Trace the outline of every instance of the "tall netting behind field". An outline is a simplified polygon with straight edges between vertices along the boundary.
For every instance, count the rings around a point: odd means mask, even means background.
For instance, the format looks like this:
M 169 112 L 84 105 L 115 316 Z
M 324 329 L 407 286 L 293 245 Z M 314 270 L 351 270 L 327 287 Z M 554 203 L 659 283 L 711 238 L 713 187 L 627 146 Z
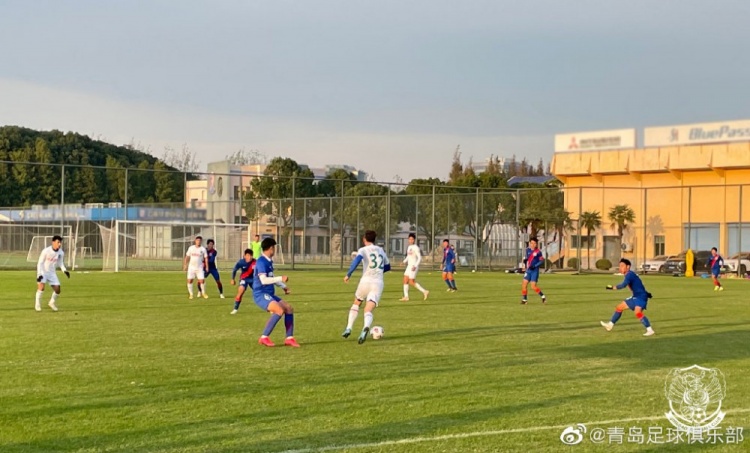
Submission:
M 35 269 L 40 253 L 43 249 L 50 245 L 53 236 L 58 235 L 63 236 L 63 248 L 66 253 L 66 265 L 73 267 L 75 243 L 71 227 L 67 226 L 53 225 L 17 224 L 0 224 L 0 249 L 2 253 L 0 257 L 0 268 L 13 269 Z
M 111 226 L 99 225 L 102 245 L 102 265 L 104 271 L 143 270 L 181 270 L 186 252 L 197 236 L 202 236 L 204 247 L 209 239 L 213 239 L 219 254 L 218 262 L 221 269 L 229 270 L 242 255 L 244 249 L 249 247 L 249 225 L 239 224 L 194 224 L 160 222 L 117 221 Z

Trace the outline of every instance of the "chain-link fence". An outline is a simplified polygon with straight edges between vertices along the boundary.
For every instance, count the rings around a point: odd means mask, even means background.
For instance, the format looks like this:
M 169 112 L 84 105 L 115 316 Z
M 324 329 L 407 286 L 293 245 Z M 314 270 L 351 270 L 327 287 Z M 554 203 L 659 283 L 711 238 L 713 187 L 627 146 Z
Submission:
M 12 185 L 5 180 L 0 199 L 8 208 L 0 208 L 0 268 L 30 268 L 36 265 L 34 257 L 55 233 L 65 238 L 66 259 L 76 268 L 117 270 L 180 269 L 184 251 L 195 234 L 222 236 L 217 246 L 227 267 L 236 260 L 255 235 L 277 239 L 277 264 L 300 269 L 347 267 L 365 231 L 372 228 L 394 264 L 399 265 L 405 256 L 409 234 L 415 234 L 424 257 L 424 268 L 439 269 L 442 257 L 442 240 L 448 239 L 457 253 L 459 269 L 507 269 L 519 266 L 529 237 L 538 237 L 550 269 L 612 270 L 621 256 L 631 259 L 639 269 L 657 262 L 646 270 L 670 272 L 669 259 L 690 248 L 699 253 L 699 262 L 711 247 L 717 247 L 731 265 L 733 256 L 738 255 L 734 271 L 750 270 L 750 195 L 743 185 L 642 188 L 593 187 L 571 188 L 545 187 L 523 188 L 460 187 L 444 184 L 432 185 L 384 183 L 261 175 L 238 172 L 195 174 L 143 168 L 122 168 L 2 162 L 7 175 L 12 176 Z

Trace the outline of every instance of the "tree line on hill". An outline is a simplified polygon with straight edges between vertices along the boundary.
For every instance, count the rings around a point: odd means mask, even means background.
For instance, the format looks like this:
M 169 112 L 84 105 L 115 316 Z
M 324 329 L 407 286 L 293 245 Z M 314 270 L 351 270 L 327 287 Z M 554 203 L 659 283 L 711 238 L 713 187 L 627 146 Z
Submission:
M 184 177 L 175 167 L 152 155 L 132 147 L 115 146 L 80 134 L 55 131 L 39 131 L 13 126 L 0 127 L 0 206 L 22 206 L 55 204 L 60 203 L 63 180 L 62 163 L 64 167 L 65 200 L 72 203 L 103 203 L 124 201 L 126 193 L 130 203 L 163 203 L 184 201 Z M 188 173 L 188 179 L 195 179 L 195 175 Z M 126 185 L 126 167 L 128 172 Z

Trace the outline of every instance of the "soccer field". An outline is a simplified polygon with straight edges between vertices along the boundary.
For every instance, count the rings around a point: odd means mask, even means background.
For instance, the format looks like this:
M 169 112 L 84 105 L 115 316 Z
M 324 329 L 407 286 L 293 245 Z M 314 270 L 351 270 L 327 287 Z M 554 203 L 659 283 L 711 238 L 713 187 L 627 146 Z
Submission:
M 594 428 L 625 430 L 621 451 L 748 451 L 750 443 L 713 446 L 640 444 L 628 438 L 629 429 L 671 428 L 664 414 L 670 410 L 663 392 L 668 371 L 696 364 L 720 369 L 726 377 L 725 419 L 721 427 L 750 427 L 750 286 L 747 281 L 725 280 L 726 292 L 713 293 L 710 280 L 647 276 L 643 280 L 654 296 L 647 311 L 657 336 L 642 338 L 643 328 L 629 311 L 610 334 L 600 327 L 626 293 L 605 291 L 604 285 L 621 281 L 617 276 L 543 275 L 540 284 L 550 300 L 546 307 L 531 293 L 528 306 L 520 306 L 520 275 L 459 272 L 456 278 L 460 292 L 448 294 L 438 273 L 422 273 L 420 282 L 433 292 L 426 302 L 412 289 L 412 302 L 401 302 L 400 272 L 387 273 L 386 290 L 374 323 L 385 327 L 385 339 L 358 345 L 355 337 L 362 325 L 361 315 L 349 340 L 340 338 L 357 281 L 344 285 L 341 272 L 291 272 L 289 300 L 296 309 L 296 337 L 303 348 L 263 348 L 256 343 L 267 318 L 247 296 L 238 316 L 229 316 L 233 299 L 219 300 L 213 281 L 208 282 L 210 300 L 187 300 L 183 273 L 75 273 L 64 285 L 58 314 L 48 310 L 34 312 L 34 272 L 5 272 L 0 308 L 0 355 L 2 366 L 0 393 L 0 452 L 247 452 L 322 451 L 389 452 L 604 451 L 612 448 L 610 436 L 599 446 L 587 436 Z M 589 431 L 580 445 L 567 447 L 559 440 L 564 427 L 584 423 Z M 284 323 L 280 323 L 272 338 L 281 344 Z

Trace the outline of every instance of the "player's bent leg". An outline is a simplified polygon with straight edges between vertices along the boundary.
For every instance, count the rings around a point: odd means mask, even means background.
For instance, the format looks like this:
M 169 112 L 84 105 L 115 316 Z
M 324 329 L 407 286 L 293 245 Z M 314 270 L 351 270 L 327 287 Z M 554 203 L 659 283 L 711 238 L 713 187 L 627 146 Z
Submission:
M 363 344 L 366 340 L 372 326 L 374 317 L 373 311 L 377 306 L 377 302 L 373 300 L 368 300 L 365 306 L 364 322 L 364 326 L 362 331 L 358 339 L 358 344 Z
M 41 305 L 41 301 L 45 287 L 44 283 L 39 282 L 37 285 L 37 289 L 35 299 L 35 311 L 40 312 L 42 311 Z
M 296 342 L 294 336 L 294 311 L 293 306 L 286 302 L 282 300 L 278 302 L 284 312 L 284 318 L 286 333 L 284 344 L 286 346 L 295 347 L 297 348 L 301 346 Z
M 644 336 L 650 336 L 655 334 L 648 318 L 644 315 L 642 307 L 636 306 L 634 310 L 636 318 L 643 324 L 646 329 L 646 333 L 644 333 Z
M 525 279 L 522 282 L 522 290 L 521 288 L 522 297 L 521 304 L 524 305 L 527 303 L 528 299 L 528 288 L 529 280 Z
M 237 314 L 246 288 L 241 284 L 238 288 L 237 293 L 235 298 L 234 309 L 229 313 L 233 315 Z
M 48 305 L 54 312 L 58 311 L 58 308 L 56 304 L 57 299 L 59 296 L 61 292 L 61 287 L 58 285 L 54 285 L 56 286 L 52 286 L 53 292 L 51 298 L 51 299 L 48 304 Z
M 347 325 L 342 335 L 343 338 L 348 338 L 351 334 L 352 329 L 357 317 L 358 317 L 360 306 L 362 302 L 361 300 L 355 298 L 355 299 L 349 311 Z
M 259 344 L 269 347 L 275 346 L 275 344 L 271 341 L 269 337 L 277 324 L 284 314 L 284 309 L 275 301 L 270 301 L 265 310 L 272 314 L 267 323 L 262 335 L 259 340 Z

